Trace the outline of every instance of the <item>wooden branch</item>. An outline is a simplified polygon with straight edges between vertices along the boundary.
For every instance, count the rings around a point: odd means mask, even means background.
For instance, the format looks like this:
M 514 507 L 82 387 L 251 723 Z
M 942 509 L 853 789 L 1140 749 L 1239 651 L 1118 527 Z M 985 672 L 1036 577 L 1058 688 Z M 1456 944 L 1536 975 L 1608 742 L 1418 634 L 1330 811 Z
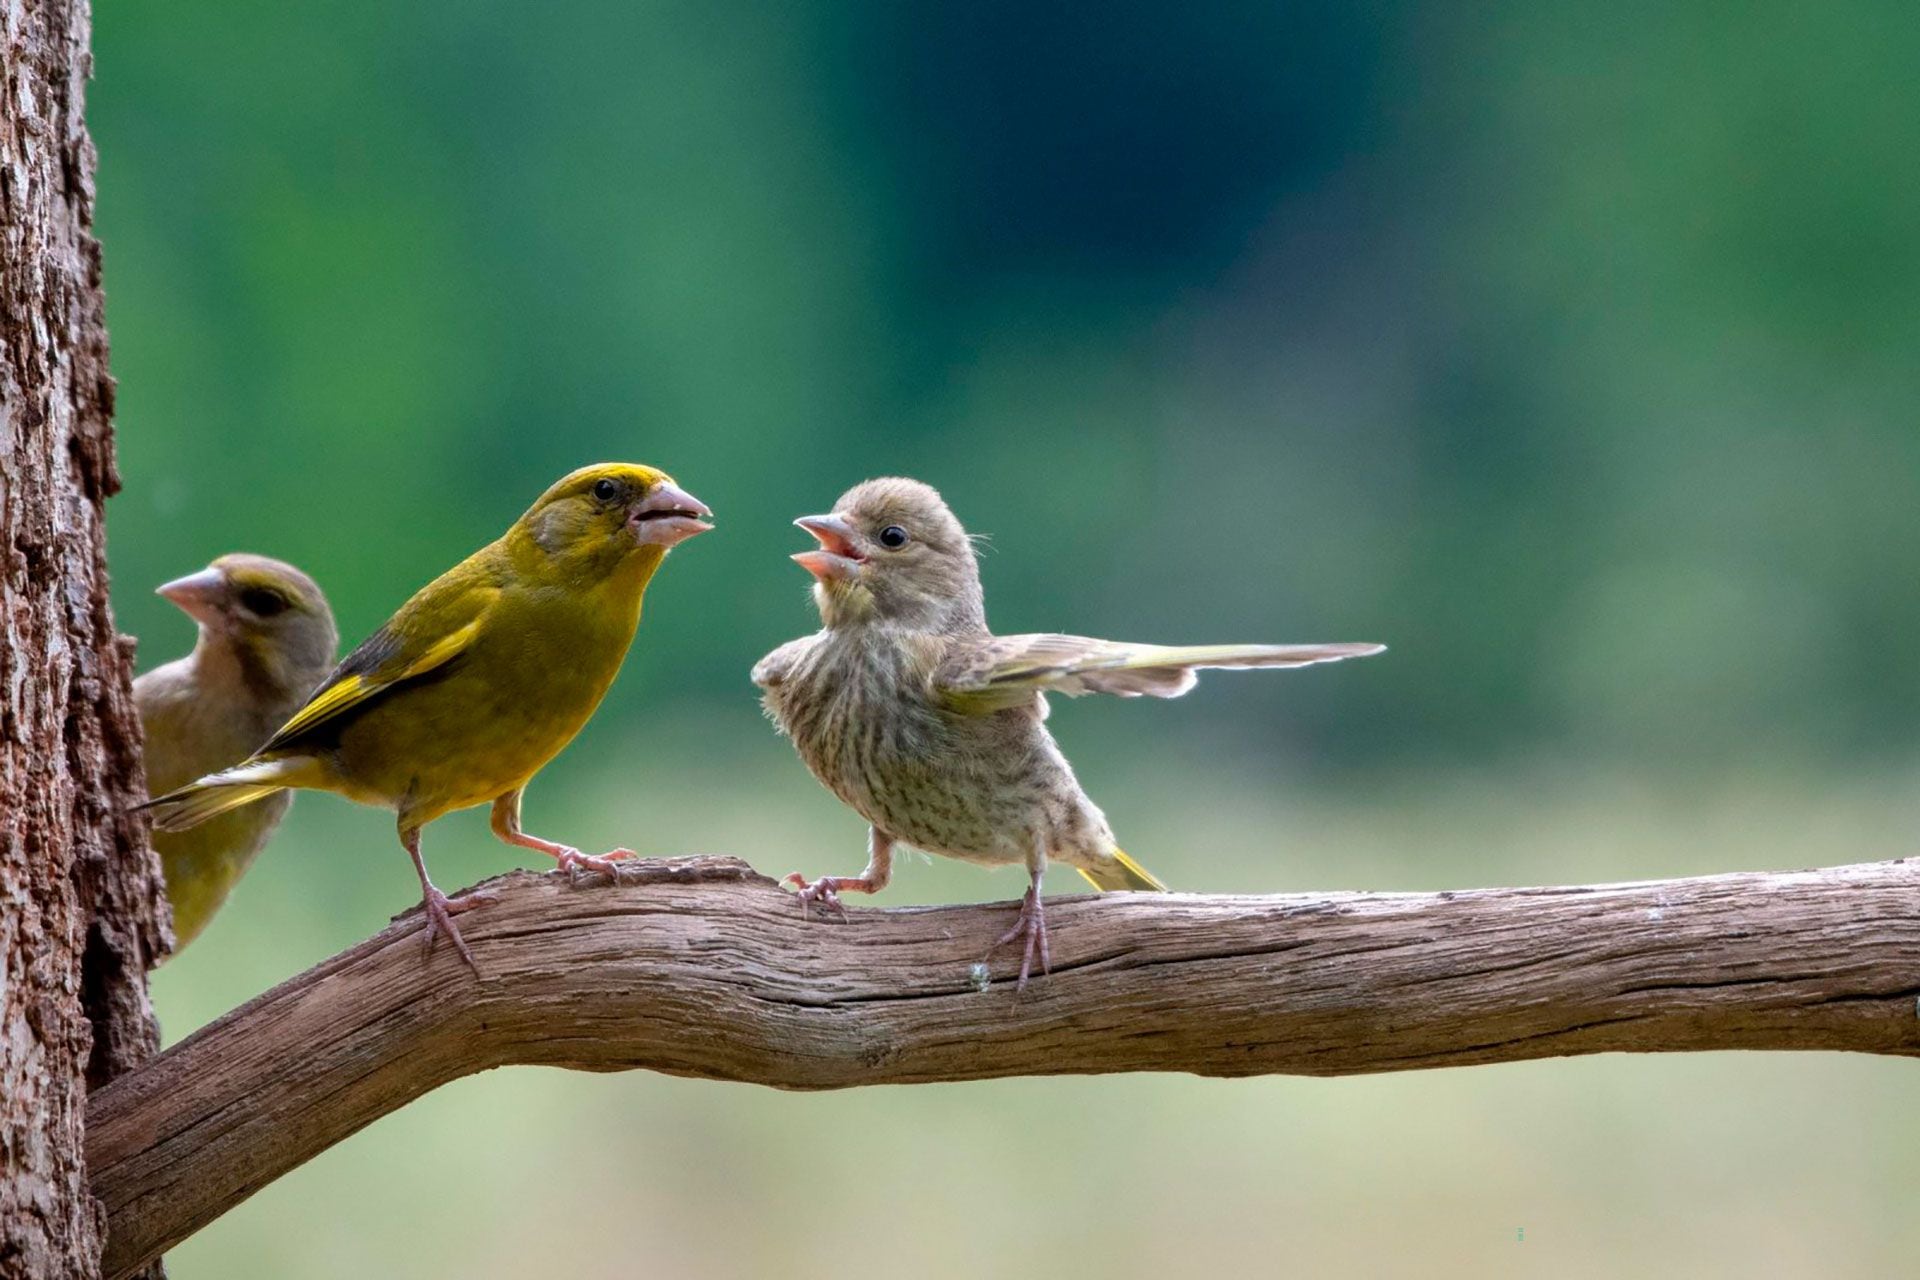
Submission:
M 518 872 L 489 883 L 502 899 L 460 919 L 487 978 L 475 981 L 443 942 L 423 963 L 417 914 L 254 1000 L 93 1095 L 87 1151 L 95 1191 L 108 1209 L 107 1275 L 123 1276 L 298 1164 L 434 1087 L 489 1067 L 525 1063 L 600 1071 L 638 1068 L 801 1090 L 1038 1074 L 1170 1071 L 1222 1076 L 1375 1072 L 1618 1051 L 1826 1048 L 1920 1057 L 1920 863 L 1892 862 L 1786 874 L 1739 874 L 1616 886 L 1252 897 L 1125 894 L 1050 900 L 1053 973 L 1016 995 L 1002 954 L 984 991 L 975 964 L 1009 920 L 1010 904 L 853 910 L 849 919 L 802 921 L 793 898 L 735 859 L 643 863 L 618 887 Z

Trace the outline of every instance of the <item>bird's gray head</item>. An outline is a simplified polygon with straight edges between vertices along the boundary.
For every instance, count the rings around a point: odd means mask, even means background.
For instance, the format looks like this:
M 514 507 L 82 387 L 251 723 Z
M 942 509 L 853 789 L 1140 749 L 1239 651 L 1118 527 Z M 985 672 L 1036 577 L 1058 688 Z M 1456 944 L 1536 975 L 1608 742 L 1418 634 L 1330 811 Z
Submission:
M 843 494 L 830 514 L 804 517 L 794 522 L 818 539 L 820 547 L 792 557 L 816 577 L 814 595 L 826 626 L 835 627 L 877 622 L 954 634 L 985 627 L 983 599 L 973 544 L 936 489 L 913 479 L 890 477 L 866 481 Z
M 311 578 L 290 564 L 262 556 L 238 553 L 220 557 L 201 571 L 164 584 L 156 591 L 192 617 L 200 627 L 199 650 L 218 649 L 231 653 L 249 683 L 259 686 L 258 692 L 305 698 L 333 666 L 338 639 L 333 616 L 324 594 Z

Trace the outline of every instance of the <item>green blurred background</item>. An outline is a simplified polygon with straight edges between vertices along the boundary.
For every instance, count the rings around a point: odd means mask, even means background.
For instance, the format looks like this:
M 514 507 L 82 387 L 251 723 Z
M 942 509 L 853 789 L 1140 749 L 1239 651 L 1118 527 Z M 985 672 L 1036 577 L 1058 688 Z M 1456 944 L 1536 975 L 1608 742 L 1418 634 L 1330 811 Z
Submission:
M 1343 4 L 454 3 L 263 6 L 99 0 L 91 97 L 125 489 L 110 512 L 117 610 L 151 666 L 190 645 L 190 625 L 149 589 L 232 548 L 291 558 L 324 583 L 351 642 L 576 464 L 616 457 L 659 463 L 720 512 L 722 530 L 680 551 L 655 585 L 636 652 L 600 716 L 531 789 L 529 827 L 586 846 L 739 852 L 770 873 L 858 869 L 863 828 L 809 779 L 760 718 L 744 673 L 760 653 L 813 625 L 788 521 L 873 473 L 928 478 L 993 545 L 983 565 L 997 626 L 1172 641 L 1384 639 L 1387 657 L 1284 676 L 1216 676 L 1180 703 L 1063 705 L 1053 723 L 1132 849 L 1179 888 L 1248 891 L 1581 881 L 1864 860 L 1914 853 L 1919 825 L 1920 278 L 1919 11 L 1904 3 L 1739 6 Z M 1908 1065 L 1820 1055 L 1569 1061 L 1341 1081 L 1048 1080 L 806 1096 L 653 1077 L 502 1071 L 436 1093 L 276 1183 L 175 1252 L 176 1277 L 1112 1274 L 1896 1274 L 1920 1250 L 1920 1133 Z M 386 815 L 310 796 L 208 935 L 155 978 L 169 1039 L 372 931 L 416 896 Z M 451 887 L 519 863 L 468 813 L 429 832 L 435 876 Z M 912 860 L 882 902 L 1013 897 L 1020 876 Z

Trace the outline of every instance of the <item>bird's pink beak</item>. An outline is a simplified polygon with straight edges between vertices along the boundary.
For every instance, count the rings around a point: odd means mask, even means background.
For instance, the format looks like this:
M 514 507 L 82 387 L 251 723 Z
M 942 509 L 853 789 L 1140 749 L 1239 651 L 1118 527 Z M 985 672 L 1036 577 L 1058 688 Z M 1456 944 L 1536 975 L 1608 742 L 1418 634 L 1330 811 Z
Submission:
M 661 481 L 653 486 L 644 498 L 631 509 L 628 522 L 640 544 L 670 548 L 687 539 L 710 530 L 713 526 L 704 520 L 713 514 L 705 504 L 669 481 Z
M 819 548 L 795 554 L 791 557 L 822 583 L 852 578 L 867 557 L 859 551 L 855 541 L 855 531 L 849 522 L 837 515 L 802 516 L 793 523 L 809 533 L 820 543 Z
M 177 606 L 201 625 L 212 627 L 218 625 L 227 593 L 225 579 L 219 570 L 209 567 L 198 572 L 167 582 L 156 589 L 156 593 Z

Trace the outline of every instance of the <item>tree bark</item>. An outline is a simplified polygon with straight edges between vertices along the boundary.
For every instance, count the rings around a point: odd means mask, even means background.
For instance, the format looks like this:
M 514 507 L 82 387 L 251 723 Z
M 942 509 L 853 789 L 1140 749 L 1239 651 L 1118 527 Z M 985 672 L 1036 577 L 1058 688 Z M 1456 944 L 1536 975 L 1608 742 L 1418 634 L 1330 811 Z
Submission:
M 1612 886 L 1257 897 L 1150 894 L 1054 899 L 1048 907 L 1054 971 L 1016 994 L 1007 953 L 995 954 L 991 986 L 975 966 L 1010 920 L 1011 904 L 851 911 L 847 920 L 802 921 L 793 897 L 733 858 L 640 864 L 619 888 L 518 872 L 491 883 L 501 899 L 460 919 L 485 978 L 476 981 L 444 942 L 423 960 L 418 913 L 245 1005 L 97 1093 L 89 1110 L 89 1158 L 110 1221 L 107 1274 L 118 1277 L 357 1129 L 449 1080 L 505 1064 L 537 1064 L 600 1071 L 636 1068 L 803 1090 L 1039 1074 L 1175 1071 L 1218 1076 L 1379 1072 L 1590 1053 L 1815 1048 L 1920 1057 L 1920 863 L 1893 862 L 1786 874 L 1741 874 Z
M 108 373 L 98 244 L 92 234 L 95 155 L 82 123 L 83 91 L 90 69 L 90 13 L 85 0 L 0 0 L 0 346 L 0 715 L 0 1155 L 0 1275 L 78 1277 L 97 1273 L 104 1228 L 84 1167 L 83 1123 L 87 1090 L 151 1055 L 157 1041 L 144 974 L 168 942 L 158 867 L 131 807 L 143 796 L 138 725 L 130 695 L 131 647 L 116 636 L 108 604 L 102 504 L 117 487 L 110 426 L 114 387 Z

